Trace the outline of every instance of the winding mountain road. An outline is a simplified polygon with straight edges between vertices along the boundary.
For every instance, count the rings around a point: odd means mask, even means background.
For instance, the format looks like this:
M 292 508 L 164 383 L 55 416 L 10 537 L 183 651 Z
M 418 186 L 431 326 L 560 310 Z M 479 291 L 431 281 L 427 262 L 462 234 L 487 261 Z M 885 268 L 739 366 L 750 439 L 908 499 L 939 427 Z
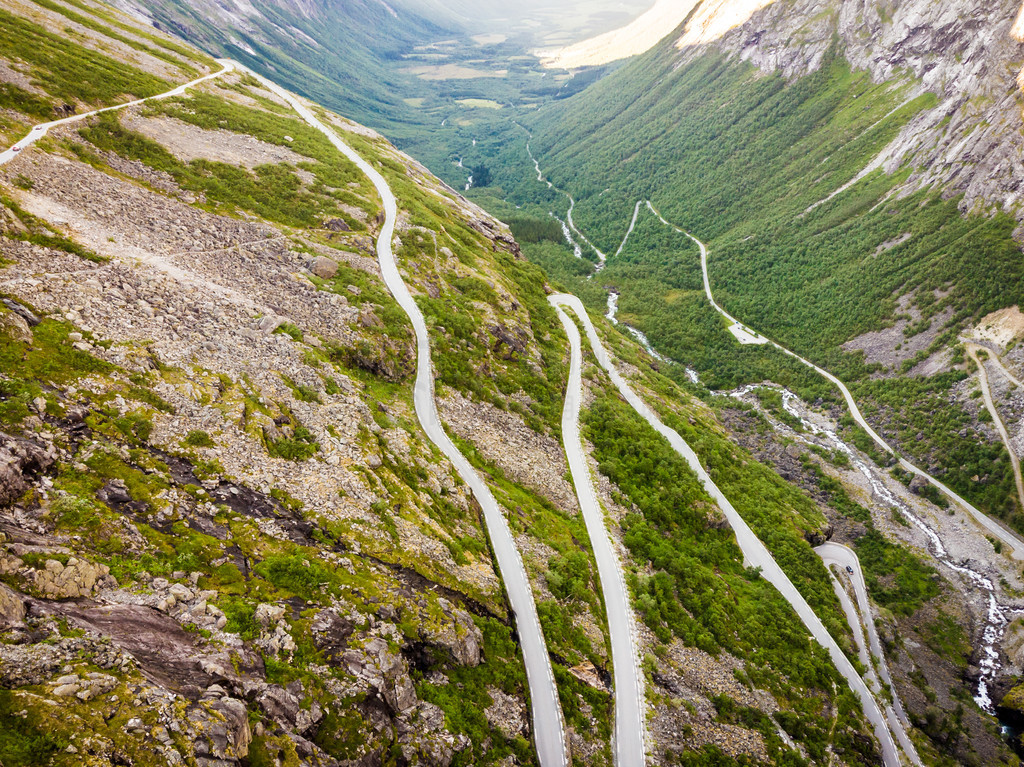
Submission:
M 1012 444 L 1010 436 L 992 398 L 987 372 L 984 361 L 979 354 L 982 348 L 969 342 L 965 342 L 965 348 L 968 354 L 977 366 L 981 391 L 985 405 L 1002 440 L 1010 459 L 1018 494 L 1018 498 L 1022 508 L 1024 508 L 1024 483 L 1021 472 L 1020 461 Z M 985 354 L 993 354 L 989 350 L 985 349 Z
M 12 161 L 54 127 L 82 121 L 94 115 L 180 95 L 190 88 L 235 70 L 251 74 L 288 103 L 304 121 L 324 134 L 336 148 L 370 178 L 383 202 L 386 217 L 377 242 L 378 257 L 385 284 L 412 322 L 417 342 L 417 374 L 414 391 L 414 404 L 421 425 L 429 438 L 453 464 L 482 507 L 485 521 L 513 613 L 523 653 L 531 696 L 533 729 L 539 761 L 542 767 L 565 767 L 567 763 L 566 742 L 562 713 L 550 660 L 526 571 L 504 516 L 486 484 L 444 431 L 436 410 L 428 333 L 424 318 L 401 277 L 392 249 L 392 243 L 397 215 L 397 201 L 384 177 L 326 126 L 294 95 L 237 62 L 227 59 L 217 59 L 223 69 L 178 86 L 168 92 L 36 125 L 18 142 L 0 154 L 0 165 Z
M 579 427 L 579 415 L 583 393 L 581 339 L 577 326 L 561 307 L 564 296 L 555 295 L 548 299 L 558 313 L 570 342 L 571 352 L 570 371 L 562 418 L 563 442 L 572 478 L 596 560 L 606 608 L 611 648 L 615 710 L 614 749 L 616 767 L 642 767 L 645 763 L 645 692 L 644 679 L 640 666 L 634 615 L 620 560 L 612 544 L 583 449 Z
M 1012 383 L 1019 388 L 1024 389 L 1024 382 L 1021 381 L 1008 370 L 997 354 L 993 354 L 991 359 L 995 365 L 999 368 L 1001 373 Z
M 761 335 L 771 345 L 810 368 L 835 385 L 842 394 L 852 417 L 867 432 L 874 442 L 886 452 L 896 457 L 901 467 L 929 482 L 973 517 L 978 524 L 1012 550 L 1010 554 L 1015 560 L 1024 561 L 1024 541 L 964 499 L 943 483 L 901 456 L 874 430 L 864 417 L 847 386 L 837 377 L 787 348 Z M 705 244 L 686 230 L 674 227 L 678 231 L 692 240 L 700 249 L 703 280 L 706 295 L 713 308 L 734 325 L 739 325 L 749 332 L 753 332 L 722 308 L 714 299 L 711 288 L 708 267 L 708 251 Z
M 0 152 L 0 166 L 19 156 L 22 151 L 46 135 L 51 128 L 81 121 L 100 113 L 120 110 L 133 106 L 142 104 L 152 100 L 159 100 L 181 95 L 188 89 L 207 81 L 221 76 L 235 69 L 236 63 L 230 60 L 218 60 L 223 69 L 183 84 L 164 93 L 87 112 L 48 122 L 37 124 L 21 139 L 5 151 Z
M 884 706 L 891 730 L 900 741 L 905 753 L 911 753 L 913 746 L 906 733 L 911 724 L 894 689 L 870 607 L 865 579 L 859 558 L 853 550 L 844 545 L 832 542 L 827 542 L 814 550 L 828 567 L 832 564 L 848 574 L 857 601 L 856 608 L 839 580 L 829 567 L 837 595 L 842 604 L 860 651 L 861 660 L 868 669 L 865 676 L 868 682 L 874 685 L 877 693 L 881 693 L 882 682 L 892 690 L 892 704 Z M 866 629 L 867 643 L 863 638 Z
M 722 510 L 733 530 L 747 566 L 761 568 L 762 577 L 774 586 L 793 608 L 812 636 L 829 654 L 834 664 L 857 696 L 881 746 L 885 767 L 896 767 L 901 764 L 900 751 L 891 733 L 887 719 L 864 681 L 806 601 L 786 575 L 765 546 L 753 532 L 707 473 L 696 454 L 677 432 L 666 426 L 633 390 L 611 362 L 581 301 L 575 296 L 559 294 L 549 297 L 552 304 L 574 312 L 583 325 L 594 355 L 623 397 L 687 462 L 698 477 L 705 490 Z M 916 764 L 921 764 L 914 750 L 906 755 Z
M 427 436 L 453 464 L 480 504 L 503 582 L 513 611 L 524 658 L 531 697 L 533 730 L 538 757 L 542 767 L 565 767 L 567 762 L 566 741 L 562 714 L 550 659 L 541 628 L 532 590 L 524 565 L 511 532 L 498 504 L 485 482 L 451 440 L 443 428 L 436 408 L 429 338 L 425 318 L 403 280 L 392 249 L 392 243 L 398 211 L 396 198 L 384 176 L 352 149 L 329 127 L 320 121 L 299 98 L 256 73 L 246 70 L 261 81 L 263 85 L 282 98 L 311 126 L 323 133 L 339 152 L 355 164 L 372 182 L 383 202 L 385 219 L 377 240 L 378 260 L 386 286 L 411 321 L 417 342 L 417 372 L 414 390 L 414 404 L 418 419 Z
M 614 370 L 579 299 L 565 294 L 548 297 L 549 301 L 558 308 L 571 308 L 585 325 L 594 353 L 628 402 L 657 430 L 662 433 L 698 474 L 710 494 L 720 504 L 735 532 L 740 546 L 748 563 L 771 561 L 768 570 L 773 577 L 765 576 L 787 599 L 807 626 L 812 629 L 812 636 L 828 650 L 837 666 L 858 696 L 882 746 L 886 766 L 901 764 L 900 755 L 891 732 L 896 732 L 905 753 L 913 764 L 920 765 L 920 759 L 899 720 L 889 721 L 863 680 L 782 570 L 706 473 L 693 452 L 677 433 L 662 424 Z M 700 247 L 705 292 L 712 306 L 730 321 L 730 330 L 741 344 L 768 344 L 769 340 L 739 322 L 714 301 L 707 269 L 707 250 L 705 245 L 686 231 L 667 222 L 648 199 L 646 206 L 663 224 L 688 237 Z M 563 191 L 570 202 L 567 226 L 563 223 L 563 230 L 570 229 L 598 255 L 602 268 L 608 257 L 590 242 L 575 226 L 571 216 L 575 201 L 572 196 Z M 629 227 L 615 255 L 622 252 L 635 227 L 642 201 L 637 201 Z M 527 152 L 535 167 L 538 181 L 553 189 L 553 184 L 545 179 L 542 171 L 527 142 Z M 825 371 L 798 357 L 803 362 L 835 382 L 844 391 L 846 386 Z M 846 390 L 847 400 L 859 417 L 859 410 Z M 864 425 L 876 441 L 882 441 L 864 421 Z M 609 312 L 614 323 L 614 302 L 610 299 Z M 572 238 L 566 230 L 566 239 L 573 243 Z M 797 356 L 779 346 L 786 353 Z M 658 355 L 645 344 L 653 354 Z

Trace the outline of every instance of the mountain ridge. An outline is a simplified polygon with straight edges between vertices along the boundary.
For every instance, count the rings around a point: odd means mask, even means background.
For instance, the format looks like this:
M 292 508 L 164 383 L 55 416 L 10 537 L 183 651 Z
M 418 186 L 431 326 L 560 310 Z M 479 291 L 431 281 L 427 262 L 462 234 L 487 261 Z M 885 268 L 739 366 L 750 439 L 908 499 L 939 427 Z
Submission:
M 855 695 L 772 582 L 807 609 L 844 667 L 881 703 L 888 697 L 858 663 L 857 623 L 876 619 L 913 744 L 926 763 L 1010 760 L 969 694 L 990 649 L 989 630 L 1006 631 L 1008 648 L 1020 629 L 985 623 L 983 594 L 930 555 L 928 530 L 1011 600 L 1021 578 L 1015 564 L 894 469 L 842 419 L 826 388 L 793 376 L 815 406 L 774 385 L 710 391 L 706 358 L 689 371 L 649 354 L 599 315 L 578 314 L 593 345 L 582 356 L 548 298 L 560 289 L 533 262 L 569 260 L 589 301 L 609 283 L 623 296 L 621 322 L 641 322 L 663 299 L 623 273 L 626 261 L 657 275 L 666 252 L 675 258 L 671 307 L 704 300 L 694 246 L 658 212 L 703 229 L 742 210 L 692 216 L 703 202 L 661 187 L 653 165 L 639 190 L 613 161 L 596 170 L 586 142 L 573 141 L 575 165 L 562 158 L 542 111 L 537 143 L 558 160 L 552 176 L 579 196 L 575 232 L 600 245 L 628 222 L 630 234 L 587 288 L 587 263 L 565 250 L 556 220 L 563 194 L 527 177 L 540 193 L 504 225 L 379 135 L 237 71 L 205 82 L 176 97 L 125 106 L 134 88 L 155 88 L 126 61 L 117 67 L 129 90 L 94 97 L 121 110 L 84 117 L 14 151 L 2 170 L 0 374 L 0 761 L 55 764 L 153 762 L 204 767 L 533 764 L 552 721 L 533 726 L 526 663 L 542 659 L 565 724 L 565 750 L 576 764 L 609 765 L 613 757 L 612 615 L 574 483 L 591 482 L 636 612 L 632 633 L 643 676 L 647 761 L 653 764 L 873 764 L 881 755 Z M 739 107 L 766 143 L 715 148 L 744 163 L 778 148 L 772 115 L 791 127 L 810 113 L 820 125 L 869 130 L 830 165 L 823 133 L 805 132 L 809 158 L 791 158 L 778 189 L 797 221 L 812 191 L 838 188 L 868 149 L 879 149 L 932 103 L 906 83 L 894 94 L 846 66 L 833 50 L 826 68 L 788 83 L 707 55 L 683 67 L 691 121 Z M 877 254 L 902 259 L 927 226 L 1002 239 L 1005 221 L 957 223 L 955 205 L 929 200 L 924 224 L 891 196 Z M 65 110 L 66 85 L 7 38 L 6 67 L 37 79 L 2 116 L 12 137 Z M 527 646 L 507 597 L 482 513 L 506 519 L 547 647 Z M 711 273 L 719 300 L 745 318 L 745 273 L 719 282 L 735 247 L 752 248 L 787 237 L 786 222 L 774 222 L 754 245 L 725 226 L 711 246 Z M 838 593 L 847 576 L 830 570 L 812 548 L 831 537 L 857 552 L 877 615 L 849 616 Z M 707 345 L 735 375 L 793 373 L 769 366 L 771 349 L 722 346 L 723 327 L 694 312 Z M 813 227 L 850 220 L 843 205 L 889 191 L 876 174 L 804 214 Z M 676 56 L 666 47 L 565 102 L 569 110 Z M 562 407 L 578 397 L 584 472 L 568 472 Z M 914 298 L 912 321 L 949 320 L 961 293 L 924 297 Z M 954 477 L 998 503 L 996 464 L 970 480 L 982 460 L 972 453 Z M 768 579 L 746 563 L 730 522 L 779 564 Z M 73 12 L 95 26 L 126 22 L 97 2 L 79 0 Z M 423 429 L 423 387 L 435 389 L 441 425 Z M 434 446 L 440 427 L 470 468 L 456 469 Z M 806 174 L 823 153 L 828 179 L 794 191 Z M 100 59 L 67 41 L 66 56 L 94 67 Z M 176 62 L 212 63 L 175 52 L 169 39 L 150 33 Z M 715 171 L 689 146 L 686 173 Z M 638 120 L 629 140 L 668 135 Z M 642 407 L 620 399 L 625 380 Z M 410 294 L 396 303 L 395 272 Z M 587 137 L 603 151 L 605 127 Z M 487 483 L 471 494 L 460 476 Z M 339 153 L 330 130 L 355 154 Z

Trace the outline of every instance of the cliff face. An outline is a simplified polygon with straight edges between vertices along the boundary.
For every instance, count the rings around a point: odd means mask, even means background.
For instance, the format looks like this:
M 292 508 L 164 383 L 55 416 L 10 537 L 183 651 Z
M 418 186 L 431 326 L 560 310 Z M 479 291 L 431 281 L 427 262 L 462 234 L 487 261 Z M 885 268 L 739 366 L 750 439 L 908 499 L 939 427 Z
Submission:
M 869 71 L 876 82 L 913 80 L 916 93 L 931 92 L 939 97 L 939 104 L 911 121 L 871 165 L 891 172 L 906 162 L 916 169 L 907 183 L 908 190 L 938 183 L 964 195 L 964 209 L 1004 208 L 1019 220 L 1024 216 L 1021 200 L 1024 167 L 1018 153 L 1024 130 L 1021 114 L 1022 96 L 1018 81 L 1024 50 L 1021 31 L 1015 23 L 1021 9 L 1017 0 L 956 0 L 952 2 L 933 0 L 894 3 L 878 0 L 821 3 L 810 0 L 780 0 L 756 11 L 745 22 L 718 36 L 726 25 L 714 23 L 721 18 L 742 19 L 746 14 L 736 15 L 741 2 L 704 3 L 683 28 L 676 45 L 685 61 L 693 60 L 710 46 L 751 63 L 765 71 L 779 71 L 792 79 L 818 69 L 834 42 L 853 67 Z

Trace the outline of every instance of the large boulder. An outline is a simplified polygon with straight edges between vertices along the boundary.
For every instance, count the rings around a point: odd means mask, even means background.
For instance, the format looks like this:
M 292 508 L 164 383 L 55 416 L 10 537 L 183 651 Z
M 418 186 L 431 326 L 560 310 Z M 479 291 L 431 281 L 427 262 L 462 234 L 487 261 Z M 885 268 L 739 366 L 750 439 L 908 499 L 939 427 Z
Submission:
M 323 279 L 330 279 L 336 276 L 338 272 L 338 263 L 330 258 L 319 256 L 312 260 L 310 267 L 310 271 L 315 275 Z
M 452 605 L 448 600 L 441 598 L 439 602 L 445 618 L 441 623 L 425 622 L 420 626 L 420 635 L 425 643 L 444 650 L 458 665 L 474 667 L 480 664 L 483 638 L 481 630 L 477 627 L 469 613 Z
M 311 624 L 311 637 L 316 647 L 323 652 L 326 658 L 332 662 L 339 662 L 348 646 L 348 641 L 354 632 L 355 624 L 351 619 L 343 615 L 336 608 L 329 608 L 319 612 Z
M 190 707 L 188 711 L 189 735 L 193 738 L 192 751 L 198 767 L 237 767 L 247 756 L 252 737 L 248 719 L 248 709 L 242 701 L 229 697 L 220 697 L 219 689 L 212 699 Z
M 343 654 L 343 662 L 348 671 L 376 691 L 379 695 L 395 713 L 401 713 L 411 710 L 419 702 L 410 676 L 408 663 L 401 655 L 391 652 L 386 641 L 375 636 L 360 649 L 350 649 Z
M 8 298 L 1 298 L 0 302 L 4 307 L 22 318 L 28 326 L 35 327 L 41 323 L 40 318 L 30 309 L 24 305 L 18 302 Z
M 0 582 L 0 632 L 22 624 L 26 614 L 25 604 L 21 596 Z
M 29 344 L 33 341 L 33 334 L 28 324 L 24 318 L 15 313 L 0 308 L 0 335 L 5 335 L 20 343 Z
M 470 746 L 470 741 L 466 735 L 456 736 L 446 729 L 444 713 L 438 706 L 425 702 L 417 708 L 401 716 L 396 723 L 399 747 L 406 762 L 410 764 L 417 764 L 433 767 L 449 767 L 456 753 Z

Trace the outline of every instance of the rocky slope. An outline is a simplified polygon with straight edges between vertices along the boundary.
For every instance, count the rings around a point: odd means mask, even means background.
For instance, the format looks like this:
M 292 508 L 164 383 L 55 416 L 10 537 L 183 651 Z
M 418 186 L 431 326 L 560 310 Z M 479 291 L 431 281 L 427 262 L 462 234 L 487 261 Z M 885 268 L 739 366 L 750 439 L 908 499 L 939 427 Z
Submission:
M 912 81 L 907 101 L 926 91 L 940 97 L 938 106 L 915 117 L 863 171 L 882 168 L 890 174 L 906 163 L 916 168 L 904 187 L 909 191 L 937 184 L 963 195 L 963 210 L 1003 209 L 1021 220 L 1024 216 L 1021 197 L 1024 169 L 1015 152 L 1024 131 L 1020 112 L 1024 101 L 1018 85 L 1024 36 L 1019 18 L 1023 10 L 1017 0 L 982 2 L 978 0 L 894 2 L 805 2 L 801 0 L 708 0 L 656 6 L 649 14 L 652 24 L 670 18 L 679 26 L 670 36 L 679 52 L 679 63 L 689 62 L 713 49 L 793 79 L 817 71 L 834 45 L 855 68 L 867 70 L 875 81 Z M 648 49 L 666 34 L 663 22 L 657 34 L 647 34 L 644 47 L 637 50 L 639 20 L 630 27 L 576 45 L 551 56 L 550 64 L 564 66 L 598 65 Z
M 175 96 L 57 127 L 0 169 L 0 761 L 4 764 L 371 765 L 534 764 L 523 661 L 477 507 L 448 463 L 425 441 L 411 406 L 412 335 L 379 277 L 373 243 L 381 221 L 378 199 L 366 179 L 259 82 L 235 71 Z M 439 409 L 453 437 L 487 480 L 508 518 L 531 578 L 555 672 L 574 764 L 609 764 L 611 728 L 607 630 L 589 543 L 566 472 L 559 428 L 568 352 L 543 271 L 528 262 L 505 226 L 448 188 L 374 132 L 318 108 L 318 114 L 385 175 L 400 201 L 395 254 L 431 328 Z M 850 697 L 777 594 L 746 567 L 720 514 L 686 470 L 659 474 L 658 443 L 616 408 L 601 377 L 588 370 L 588 443 L 643 620 L 653 763 L 871 763 L 878 753 Z M 87 74 L 117 74 L 119 91 L 96 91 L 61 77 L 44 51 L 2 37 L 4 128 L 14 137 L 39 120 L 162 92 L 215 68 L 208 58 L 96 3 L 28 6 L 18 20 L 73 13 L 89 45 L 25 27 Z M 717 413 L 660 375 L 636 345 L 613 333 L 608 340 L 647 396 L 664 401 L 745 514 L 764 532 L 843 645 L 851 645 L 824 570 L 802 537 L 823 527 L 821 510 L 727 439 Z M 153 83 L 140 60 L 172 65 Z
M 513 627 L 474 500 L 418 429 L 411 406 L 412 334 L 379 278 L 373 245 L 380 205 L 367 180 L 255 80 L 233 73 L 175 99 L 146 104 L 57 129 L 1 169 L 2 203 L 0 342 L 0 606 L 0 762 L 7 764 L 321 764 L 533 762 L 525 682 Z M 404 186 L 400 239 L 430 238 L 432 275 L 461 277 L 467 291 L 492 271 L 500 277 L 499 254 L 517 260 L 515 243 L 500 224 L 460 199 L 372 132 L 332 116 L 337 127 Z M 49 62 L 8 42 L 3 67 L 37 79 L 9 87 L 4 118 L 14 135 L 39 118 L 169 90 L 192 72 L 152 87 L 127 60 L 117 66 L 144 87 L 98 100 L 63 98 L 73 87 L 46 77 Z M 208 58 L 96 5 L 74 11 L 99 41 L 130 36 L 212 65 Z M 528 310 L 512 305 L 490 331 L 522 352 L 533 351 Z M 501 368 L 513 355 L 499 339 L 480 348 L 480 361 Z M 83 68 L 108 66 L 93 48 L 64 43 Z M 598 737 L 580 735 L 580 749 L 602 750 Z M 534 564 L 539 584 L 548 568 L 544 557 Z M 565 536 L 587 563 L 587 545 Z M 587 620 L 602 638 L 600 614 Z
M 769 71 L 781 71 L 790 78 L 815 70 L 836 38 L 843 54 L 854 67 L 868 70 L 876 82 L 913 78 L 917 92 L 930 92 L 939 96 L 939 105 L 912 120 L 872 164 L 891 173 L 906 162 L 919 169 L 905 182 L 908 190 L 939 184 L 963 195 L 963 209 L 1003 209 L 1020 220 L 1024 215 L 1021 197 L 1024 169 L 1015 152 L 1024 132 L 1021 111 L 1024 100 L 1018 86 L 1024 38 L 1015 22 L 1023 9 L 1017 0 L 938 2 L 925 1 L 908 3 L 835 3 L 824 9 L 820 3 L 775 2 L 752 16 L 746 23 L 723 34 L 713 45 Z M 685 57 L 698 48 L 685 34 L 677 44 Z

